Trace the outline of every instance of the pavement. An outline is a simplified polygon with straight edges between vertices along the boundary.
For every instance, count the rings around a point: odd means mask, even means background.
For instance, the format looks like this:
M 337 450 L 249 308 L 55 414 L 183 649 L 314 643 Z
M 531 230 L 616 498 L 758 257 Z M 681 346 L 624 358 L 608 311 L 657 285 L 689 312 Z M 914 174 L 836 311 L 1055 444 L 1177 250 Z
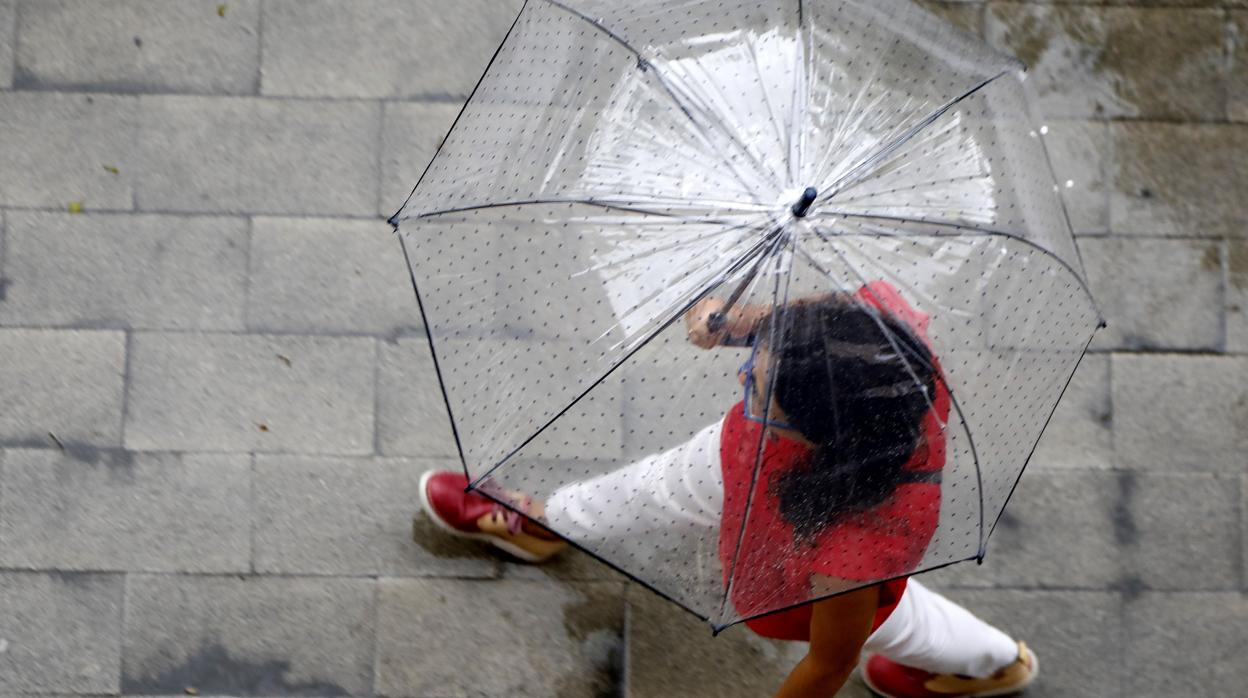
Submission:
M 0 521 L 0 695 L 629 696 L 767 696 L 803 651 L 735 629 L 716 637 L 690 616 L 579 554 L 544 567 L 523 566 L 439 535 L 412 515 L 416 480 L 425 468 L 451 463 L 455 450 L 397 242 L 384 220 L 406 196 L 515 14 L 515 0 L 0 0 Z M 1110 322 L 1080 367 L 992 541 L 985 564 L 954 566 L 925 580 L 1035 647 L 1045 666 L 1033 696 L 1243 696 L 1248 685 L 1248 555 L 1248 49 L 1248 10 L 1241 0 L 1132 3 L 945 2 L 930 7 L 1028 61 L 1091 283 Z M 866 695 L 854 682 L 841 695 Z

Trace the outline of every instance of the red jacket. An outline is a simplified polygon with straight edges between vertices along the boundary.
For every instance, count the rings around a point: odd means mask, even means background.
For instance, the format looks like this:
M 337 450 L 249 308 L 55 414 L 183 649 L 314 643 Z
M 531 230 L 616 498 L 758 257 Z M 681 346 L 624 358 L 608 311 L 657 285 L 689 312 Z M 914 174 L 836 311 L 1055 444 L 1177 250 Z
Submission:
M 762 425 L 746 419 L 740 402 L 730 410 L 723 423 L 720 454 L 725 492 L 718 551 L 726 579 L 732 570 L 731 597 L 738 614 L 747 616 L 787 609 L 747 621 L 747 626 L 763 636 L 791 640 L 809 640 L 811 605 L 810 577 L 814 574 L 856 582 L 893 579 L 882 585 L 881 602 L 873 627 L 878 627 L 889 615 L 905 590 L 906 576 L 919 565 L 939 521 L 940 486 L 932 481 L 903 482 L 880 505 L 843 519 L 820 532 L 814 546 L 795 546 L 792 526 L 780 516 L 778 500 L 767 491 L 773 476 L 802 463 L 810 454 L 805 444 L 770 433 L 764 445 L 758 474 L 754 470 Z M 938 378 L 932 407 L 922 421 L 922 440 L 902 469 L 914 473 L 933 473 L 942 470 L 946 457 L 943 425 L 947 422 L 951 402 L 942 378 Z M 859 290 L 856 297 L 907 323 L 930 348 L 927 316 L 912 309 L 889 283 L 875 282 Z M 739 536 L 752 482 L 755 492 L 749 508 L 745 538 Z

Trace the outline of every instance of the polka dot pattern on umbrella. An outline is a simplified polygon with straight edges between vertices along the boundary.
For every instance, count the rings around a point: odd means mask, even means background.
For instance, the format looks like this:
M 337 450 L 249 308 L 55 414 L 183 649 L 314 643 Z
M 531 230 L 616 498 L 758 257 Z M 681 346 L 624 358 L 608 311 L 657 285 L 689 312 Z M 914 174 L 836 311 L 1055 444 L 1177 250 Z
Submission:
M 436 362 L 444 397 L 467 475 L 479 490 L 511 506 L 521 493 L 542 507 L 528 512 L 568 540 L 707 620 L 717 629 L 777 612 L 789 613 L 818 598 L 983 555 L 989 536 L 1100 320 L 1048 161 L 1044 126 L 1032 115 L 1023 66 L 907 1 L 529 0 L 412 194 L 393 219 L 408 260 Z

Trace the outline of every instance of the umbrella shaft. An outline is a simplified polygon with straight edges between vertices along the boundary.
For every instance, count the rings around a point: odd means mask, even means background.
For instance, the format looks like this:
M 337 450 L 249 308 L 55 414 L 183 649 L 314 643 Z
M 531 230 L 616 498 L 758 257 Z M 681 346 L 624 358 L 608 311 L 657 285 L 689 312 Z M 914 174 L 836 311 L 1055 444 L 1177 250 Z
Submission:
M 720 332 L 726 326 L 728 314 L 757 274 L 762 265 L 770 256 L 768 252 L 775 249 L 775 244 L 769 250 L 765 250 L 749 272 L 736 287 L 721 310 L 711 314 L 708 318 L 708 329 L 713 334 Z M 752 344 L 752 337 L 746 337 L 743 342 L 734 342 L 732 338 L 725 338 L 725 344 L 731 346 L 747 346 Z M 779 228 L 771 234 L 778 236 L 784 228 Z

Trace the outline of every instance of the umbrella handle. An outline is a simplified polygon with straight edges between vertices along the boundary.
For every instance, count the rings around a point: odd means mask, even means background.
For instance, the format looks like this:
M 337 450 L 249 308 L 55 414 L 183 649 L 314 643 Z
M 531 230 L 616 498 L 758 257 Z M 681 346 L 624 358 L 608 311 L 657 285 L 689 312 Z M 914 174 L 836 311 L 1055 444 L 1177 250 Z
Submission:
M 707 322 L 709 331 L 713 335 L 718 333 L 723 330 L 727 322 L 726 312 L 715 312 L 710 314 Z M 725 336 L 719 344 L 723 346 L 736 347 L 741 347 L 752 346 L 755 338 L 753 331 L 744 337 Z
M 713 335 L 718 333 L 724 329 L 727 323 L 727 314 L 740 298 L 767 258 L 767 253 L 761 255 L 750 271 L 741 281 L 730 295 L 722 309 L 712 313 L 708 316 L 707 324 L 709 332 Z M 753 344 L 754 334 L 752 330 L 745 338 L 726 337 L 721 344 L 727 346 L 749 346 Z M 807 194 L 811 194 L 814 190 L 812 188 L 807 190 Z M 781 228 L 777 228 L 776 232 L 780 232 Z

